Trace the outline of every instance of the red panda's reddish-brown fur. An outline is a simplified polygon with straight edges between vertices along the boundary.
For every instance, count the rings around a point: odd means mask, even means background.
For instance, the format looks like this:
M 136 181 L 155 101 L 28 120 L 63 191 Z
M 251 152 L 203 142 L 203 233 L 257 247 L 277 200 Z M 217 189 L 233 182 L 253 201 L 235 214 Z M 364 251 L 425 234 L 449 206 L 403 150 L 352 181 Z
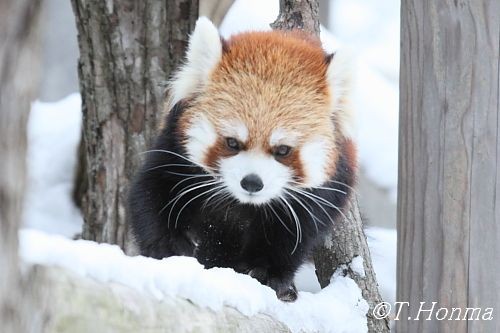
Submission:
M 270 150 L 269 139 L 272 132 L 277 126 L 300 134 L 298 141 L 298 147 L 312 138 L 319 135 L 328 141 L 329 169 L 325 171 L 329 176 L 334 173 L 337 154 L 334 120 L 332 116 L 332 101 L 327 79 L 328 57 L 318 41 L 297 32 L 271 32 L 251 32 L 239 34 L 226 41 L 222 58 L 211 74 L 205 88 L 195 97 L 191 107 L 186 111 L 181 120 L 181 128 L 186 129 L 193 118 L 199 113 L 204 114 L 212 124 L 218 125 L 221 119 L 239 119 L 248 127 L 249 139 L 246 143 L 246 149 L 260 148 L 266 151 Z M 214 165 L 217 158 L 224 154 L 224 141 L 218 140 L 217 144 L 211 148 L 207 154 L 206 165 Z M 295 170 L 298 179 L 304 176 L 299 156 L 296 154 L 289 157 L 286 162 Z

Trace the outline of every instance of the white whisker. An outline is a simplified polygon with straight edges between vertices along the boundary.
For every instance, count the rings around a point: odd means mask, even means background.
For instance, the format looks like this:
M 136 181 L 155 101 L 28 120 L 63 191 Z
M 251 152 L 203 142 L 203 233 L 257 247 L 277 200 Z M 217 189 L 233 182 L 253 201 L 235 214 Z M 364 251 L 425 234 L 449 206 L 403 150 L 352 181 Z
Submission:
M 302 206 L 312 218 L 315 225 L 316 231 L 317 232 L 318 232 L 318 228 L 317 224 L 315 220 L 319 221 L 320 223 L 324 225 L 324 222 L 322 221 L 313 214 L 305 205 L 301 200 L 288 191 L 286 190 L 284 190 L 288 195 Z
M 218 189 L 218 187 L 214 187 L 214 188 L 209 189 L 199 194 L 192 198 L 185 204 L 182 207 L 179 211 L 177 215 L 174 228 L 176 229 L 178 224 L 178 220 L 181 214 L 185 207 L 187 207 L 191 202 L 200 197 L 208 193 L 217 189 Z
M 165 171 L 166 173 L 182 176 L 191 176 L 193 175 L 198 176 L 202 177 L 200 176 L 207 177 L 213 177 L 213 175 L 206 173 L 208 174 L 190 174 L 180 173 L 169 171 Z
M 303 195 L 308 197 L 311 199 L 316 199 L 312 201 L 314 202 L 320 206 L 318 202 L 317 203 L 318 200 L 324 204 L 336 210 L 346 219 L 348 219 L 347 218 L 343 212 L 336 206 L 330 202 L 321 197 L 309 192 L 302 190 L 299 191 L 298 189 L 290 187 L 287 188 L 302 194 Z M 333 224 L 333 219 L 332 222 Z
M 344 183 L 339 181 L 334 180 L 330 180 L 326 182 L 328 182 L 336 183 L 337 184 L 342 185 L 350 189 L 355 193 L 357 194 L 357 192 L 355 188 Z
M 334 188 L 330 188 L 318 186 L 316 187 L 312 187 L 315 189 L 319 189 L 324 190 L 337 192 L 341 193 L 345 195 L 347 194 L 347 192 L 339 189 Z
M 310 189 L 319 189 L 324 190 L 337 192 L 341 193 L 345 195 L 347 194 L 347 192 L 339 189 L 333 188 L 329 188 L 321 186 L 316 186 L 312 187 L 307 187 Z M 302 185 L 301 183 L 294 181 L 289 182 L 295 185 Z
M 285 222 L 281 219 L 279 215 L 274 209 L 271 204 L 267 204 L 268 206 L 284 227 L 290 234 L 294 235 L 293 233 L 288 227 Z
M 280 196 L 280 198 L 286 205 L 292 214 L 296 225 L 296 229 L 297 233 L 296 242 L 294 247 L 291 253 L 292 254 L 295 252 L 298 246 L 302 239 L 302 234 L 300 224 L 298 217 L 292 207 L 289 203 L 284 197 Z
M 176 197 L 182 193 L 184 191 L 194 187 L 198 185 L 205 184 L 206 184 L 217 180 L 213 179 L 207 179 L 209 180 L 198 181 L 194 183 L 188 185 L 184 187 L 177 193 Z
M 316 199 L 309 197 L 305 196 L 307 195 L 301 194 L 310 200 L 318 206 L 328 218 L 331 224 L 334 225 L 334 221 L 330 214 L 326 211 L 324 207 L 316 201 Z
M 189 167 L 193 168 L 198 166 L 191 164 L 178 164 L 174 163 L 172 164 L 165 164 L 153 167 L 146 170 L 145 170 L 146 172 L 154 170 L 161 168 L 170 167 L 174 166 L 175 167 Z
M 266 221 L 267 220 L 269 219 L 267 211 L 266 207 L 267 209 L 266 205 L 263 205 L 261 206 L 264 213 L 264 217 Z
M 188 177 L 184 179 L 183 179 L 177 183 L 170 189 L 170 193 L 173 192 L 174 189 L 182 183 L 191 179 L 199 178 L 203 178 L 206 176 L 195 175 L 194 176 Z M 211 179 L 207 180 L 202 182 L 205 182 L 210 181 Z
M 143 152 L 139 153 L 141 154 L 152 153 L 156 152 L 163 153 L 171 154 L 178 157 L 183 159 L 196 165 L 202 168 L 211 170 L 212 169 L 199 163 L 188 158 L 187 157 L 172 151 L 159 149 L 152 149 L 154 150 L 150 150 Z
M 204 210 L 207 206 L 209 203 L 211 199 L 220 194 L 225 192 L 226 190 L 225 185 L 223 185 L 218 187 L 219 190 L 211 195 L 211 196 L 206 199 L 202 207 L 201 206 L 201 210 Z
M 168 217 L 168 221 L 167 225 L 169 229 L 171 215 L 174 208 L 176 204 L 180 199 L 182 197 L 188 193 L 200 188 L 217 184 L 220 182 L 218 181 L 213 181 L 210 183 L 206 183 L 193 187 L 178 194 L 176 197 L 171 200 L 160 210 L 159 214 L 161 214 L 165 208 L 166 209 L 172 202 L 172 204 Z
M 229 192 L 227 192 L 214 202 L 213 202 L 212 206 L 212 210 L 215 210 L 217 206 L 221 205 L 228 199 L 232 197 L 232 194 Z

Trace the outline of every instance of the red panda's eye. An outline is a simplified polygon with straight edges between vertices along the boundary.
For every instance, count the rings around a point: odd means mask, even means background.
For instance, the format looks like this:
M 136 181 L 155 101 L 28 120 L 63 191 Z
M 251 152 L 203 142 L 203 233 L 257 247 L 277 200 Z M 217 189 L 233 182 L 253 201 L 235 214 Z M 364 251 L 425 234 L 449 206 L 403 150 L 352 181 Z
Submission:
M 229 137 L 227 138 L 226 139 L 226 143 L 227 147 L 231 149 L 231 150 L 238 151 L 240 150 L 240 145 L 237 139 Z
M 289 155 L 291 151 L 292 148 L 290 146 L 284 145 L 280 145 L 275 148 L 273 154 L 277 157 L 285 157 Z

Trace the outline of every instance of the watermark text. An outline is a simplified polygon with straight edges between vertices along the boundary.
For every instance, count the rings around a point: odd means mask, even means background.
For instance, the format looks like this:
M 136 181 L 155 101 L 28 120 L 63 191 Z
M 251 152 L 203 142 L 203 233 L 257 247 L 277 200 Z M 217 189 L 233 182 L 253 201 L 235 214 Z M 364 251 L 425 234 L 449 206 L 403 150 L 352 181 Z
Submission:
M 403 313 L 407 314 L 410 309 L 410 302 L 398 302 L 398 301 L 393 304 L 386 302 L 378 303 L 374 308 L 372 314 L 377 319 L 382 319 L 390 316 L 394 320 L 408 319 L 409 320 L 463 320 L 467 321 L 482 320 L 493 320 L 493 315 L 494 309 L 490 307 L 489 308 L 473 307 L 461 308 L 449 307 L 440 307 L 437 302 L 421 302 L 417 311 L 411 315 L 407 315 L 403 318 Z

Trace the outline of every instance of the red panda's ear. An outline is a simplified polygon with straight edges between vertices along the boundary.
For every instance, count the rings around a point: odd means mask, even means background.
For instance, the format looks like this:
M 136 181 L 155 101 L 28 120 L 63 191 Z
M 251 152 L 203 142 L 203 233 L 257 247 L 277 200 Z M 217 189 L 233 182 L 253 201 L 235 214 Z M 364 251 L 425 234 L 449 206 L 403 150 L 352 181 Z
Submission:
M 329 65 L 330 64 L 332 59 L 333 59 L 335 55 L 335 51 L 334 53 L 325 54 L 325 56 L 324 60 L 326 65 Z
M 186 56 L 186 60 L 174 77 L 170 85 L 170 105 L 173 105 L 182 99 L 189 97 L 204 87 L 212 71 L 221 59 L 223 51 L 223 41 L 220 36 L 218 30 L 208 18 L 201 17 L 197 20 L 195 28 L 189 39 L 189 44 Z
M 350 73 L 350 63 L 348 55 L 345 51 L 338 51 L 325 57 L 325 61 L 328 66 L 327 73 L 327 79 L 332 99 L 332 112 L 334 113 L 334 117 L 338 119 L 338 123 L 344 126 L 340 129 L 343 135 L 347 137 L 352 136 L 353 120 L 353 116 L 350 104 L 350 82 L 351 78 Z

